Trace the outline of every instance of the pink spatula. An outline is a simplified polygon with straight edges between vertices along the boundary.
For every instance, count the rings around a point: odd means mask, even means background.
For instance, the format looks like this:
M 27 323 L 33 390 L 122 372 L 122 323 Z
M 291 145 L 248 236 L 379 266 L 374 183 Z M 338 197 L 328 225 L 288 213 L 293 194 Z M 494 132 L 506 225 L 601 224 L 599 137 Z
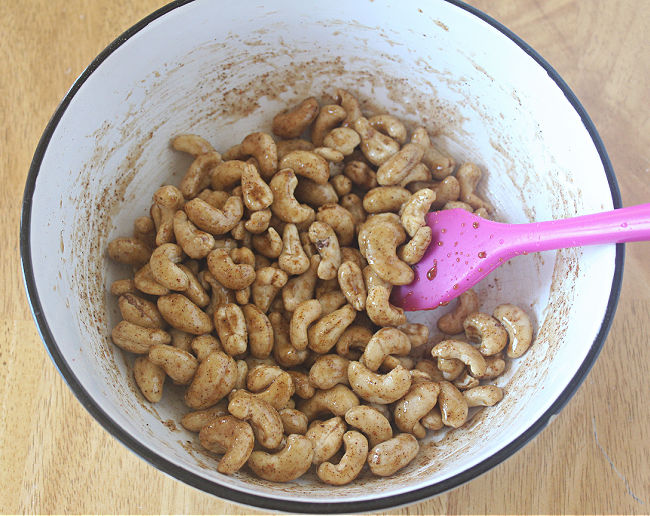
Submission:
M 432 228 L 433 238 L 422 260 L 414 266 L 415 280 L 409 285 L 394 287 L 391 302 L 409 311 L 433 309 L 453 299 L 477 283 L 493 270 L 515 256 L 541 251 L 588 245 L 650 240 L 650 203 L 636 206 L 566 219 L 526 224 L 510 224 L 498 223 L 483 219 L 461 209 L 446 210 L 429 213 L 426 217 L 427 224 Z

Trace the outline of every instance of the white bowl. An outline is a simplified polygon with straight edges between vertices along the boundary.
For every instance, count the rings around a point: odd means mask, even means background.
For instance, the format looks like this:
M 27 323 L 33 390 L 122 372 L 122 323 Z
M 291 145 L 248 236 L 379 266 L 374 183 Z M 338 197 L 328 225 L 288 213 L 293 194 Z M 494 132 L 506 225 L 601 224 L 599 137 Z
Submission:
M 216 461 L 200 452 L 196 437 L 177 424 L 184 409 L 179 393 L 168 387 L 163 402 L 152 407 L 137 393 L 130 369 L 131 360 L 110 343 L 109 332 L 119 319 L 115 299 L 106 293 L 106 285 L 130 272 L 107 261 L 105 247 L 112 237 L 130 234 L 134 217 L 147 213 L 153 191 L 164 182 L 179 182 L 190 159 L 170 149 L 170 137 L 186 131 L 202 135 L 223 151 L 255 129 L 269 130 L 273 114 L 308 95 L 332 95 L 338 85 L 357 94 L 367 112 L 388 111 L 412 123 L 423 121 L 440 145 L 461 161 L 473 160 L 486 171 L 480 190 L 495 206 L 498 220 L 513 222 L 555 219 L 620 207 L 619 189 L 601 140 L 587 114 L 562 79 L 533 49 L 493 19 L 457 1 L 305 2 L 282 0 L 262 5 L 248 1 L 227 3 L 200 0 L 174 2 L 139 22 L 102 52 L 79 78 L 54 114 L 37 148 L 25 189 L 21 242 L 24 276 L 35 319 L 52 359 L 82 404 L 111 434 L 156 467 L 182 481 L 226 499 L 271 510 L 310 512 L 371 511 L 422 500 L 464 483 L 507 458 L 537 434 L 572 396 L 599 354 L 611 321 L 620 289 L 623 260 L 623 246 L 601 246 L 519 257 L 492 274 L 478 289 L 487 311 L 500 302 L 513 302 L 528 310 L 536 324 L 537 339 L 530 351 L 499 380 L 507 395 L 499 405 L 478 414 L 466 429 L 426 439 L 416 460 L 392 478 L 375 478 L 367 474 L 349 486 L 335 488 L 318 483 L 313 473 L 285 486 L 262 481 L 242 472 L 230 477 L 216 473 Z M 441 310 L 414 315 L 434 327 Z

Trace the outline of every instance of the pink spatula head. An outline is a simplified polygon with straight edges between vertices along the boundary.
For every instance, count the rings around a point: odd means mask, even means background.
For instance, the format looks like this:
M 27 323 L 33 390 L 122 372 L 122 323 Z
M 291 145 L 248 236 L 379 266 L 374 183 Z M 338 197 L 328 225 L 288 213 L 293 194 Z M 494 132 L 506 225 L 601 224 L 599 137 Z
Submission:
M 408 311 L 432 309 L 448 302 L 476 284 L 499 265 L 518 255 L 547 250 L 581 246 L 585 245 L 650 240 L 650 203 L 637 206 L 567 219 L 527 224 L 503 224 L 480 218 L 462 209 L 446 210 L 429 213 L 425 220 L 432 230 L 432 241 L 421 261 L 414 266 L 415 278 L 412 284 L 394 287 L 390 302 Z

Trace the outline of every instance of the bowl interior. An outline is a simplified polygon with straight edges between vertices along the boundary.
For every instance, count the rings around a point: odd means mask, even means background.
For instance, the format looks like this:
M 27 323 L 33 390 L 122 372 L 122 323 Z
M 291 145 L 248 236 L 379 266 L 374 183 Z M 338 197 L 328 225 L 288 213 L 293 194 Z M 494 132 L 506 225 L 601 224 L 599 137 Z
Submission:
M 185 410 L 181 391 L 168 385 L 163 401 L 153 406 L 144 401 L 132 379 L 132 360 L 110 343 L 110 330 L 119 320 L 116 300 L 105 292 L 112 280 L 128 277 L 131 271 L 106 260 L 106 243 L 115 236 L 131 235 L 133 219 L 148 212 L 153 191 L 163 183 L 177 184 L 192 160 L 169 147 L 173 135 L 189 132 L 202 135 L 222 152 L 254 130 L 269 130 L 273 114 L 312 94 L 329 103 L 337 86 L 355 92 L 367 114 L 386 112 L 399 116 L 411 127 L 424 124 L 439 145 L 461 162 L 472 160 L 485 171 L 479 192 L 493 203 L 497 220 L 517 223 L 565 217 L 613 208 L 612 196 L 601 158 L 577 111 L 547 71 L 507 36 L 472 13 L 450 2 L 308 2 L 278 1 L 267 7 L 243 2 L 227 4 L 196 0 L 140 25 L 126 41 L 118 41 L 77 83 L 55 116 L 44 144 L 33 192 L 28 235 L 33 279 L 50 352 L 75 390 L 112 433 L 137 445 L 137 452 L 177 477 L 229 497 L 219 486 L 263 497 L 303 502 L 358 501 L 390 497 L 432 484 L 440 486 L 503 452 L 549 410 L 589 355 L 606 313 L 615 267 L 614 245 L 521 256 L 497 270 L 477 288 L 486 312 L 501 302 L 514 302 L 529 312 L 537 330 L 537 341 L 497 382 L 507 393 L 499 405 L 477 413 L 464 430 L 430 435 L 423 443 L 418 458 L 399 474 L 387 479 L 364 475 L 354 484 L 336 489 L 320 484 L 313 473 L 287 486 L 268 483 L 241 472 L 228 478 L 216 472 L 217 460 L 202 452 L 197 438 L 178 423 Z M 413 314 L 412 320 L 428 324 L 435 336 L 435 322 L 445 309 Z

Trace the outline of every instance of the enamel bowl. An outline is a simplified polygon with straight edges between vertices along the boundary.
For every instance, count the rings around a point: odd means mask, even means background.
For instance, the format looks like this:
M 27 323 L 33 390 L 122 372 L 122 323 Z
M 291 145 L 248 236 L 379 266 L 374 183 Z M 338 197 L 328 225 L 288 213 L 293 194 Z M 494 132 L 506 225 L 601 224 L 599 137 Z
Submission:
M 496 271 L 477 287 L 485 312 L 504 302 L 517 303 L 531 315 L 538 337 L 526 356 L 514 361 L 498 383 L 506 392 L 503 402 L 475 414 L 463 429 L 448 433 L 431 433 L 423 442 L 417 459 L 391 478 L 375 478 L 365 471 L 355 483 L 337 489 L 319 483 L 313 471 L 296 482 L 279 485 L 257 479 L 245 471 L 226 477 L 216 471 L 217 460 L 201 451 L 197 437 L 177 424 L 184 411 L 181 392 L 168 385 L 162 402 L 152 407 L 137 391 L 131 371 L 132 360 L 110 343 L 110 329 L 120 320 L 115 298 L 106 293 L 111 281 L 129 276 L 129 269 L 107 261 L 106 243 L 115 236 L 131 235 L 133 219 L 148 212 L 153 192 L 163 183 L 178 184 L 192 159 L 170 149 L 170 138 L 185 131 L 202 135 L 222 152 L 254 130 L 270 130 L 272 115 L 311 95 L 330 101 L 337 86 L 357 94 L 366 113 L 389 112 L 402 118 L 412 127 L 422 122 L 440 146 L 460 161 L 474 160 L 485 172 L 478 192 L 493 203 L 497 220 L 516 223 L 562 218 L 621 207 L 617 183 L 601 140 L 588 116 L 562 79 L 537 53 L 498 22 L 457 1 L 304 2 L 281 0 L 264 5 L 247 1 L 227 3 L 197 0 L 174 2 L 139 22 L 105 49 L 76 81 L 51 119 L 36 150 L 26 186 L 21 231 L 21 248 L 25 281 L 36 322 L 53 361 L 81 403 L 106 430 L 149 463 L 181 481 L 225 499 L 273 511 L 324 512 L 373 511 L 419 501 L 460 485 L 503 461 L 533 438 L 569 400 L 595 361 L 605 339 L 616 306 L 623 267 L 623 246 L 596 246 L 519 257 Z M 444 309 L 413 314 L 413 320 L 434 326 Z

